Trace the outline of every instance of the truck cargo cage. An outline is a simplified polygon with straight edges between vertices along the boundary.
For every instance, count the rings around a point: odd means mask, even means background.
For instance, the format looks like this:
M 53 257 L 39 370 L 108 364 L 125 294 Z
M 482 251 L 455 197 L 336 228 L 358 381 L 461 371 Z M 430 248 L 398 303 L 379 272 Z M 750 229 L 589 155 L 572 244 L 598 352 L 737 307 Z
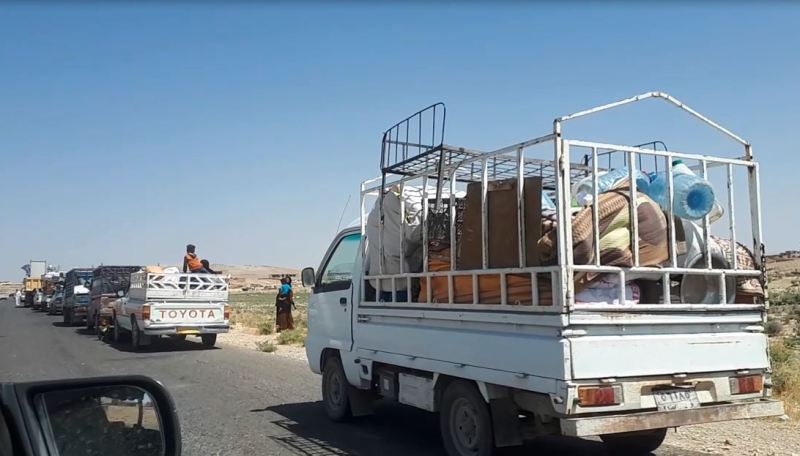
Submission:
M 364 268 L 363 305 L 369 307 L 433 308 L 438 310 L 489 309 L 501 311 L 561 313 L 570 310 L 598 310 L 598 305 L 575 303 L 577 277 L 615 276 L 618 300 L 602 305 L 602 311 L 656 311 L 746 309 L 763 309 L 767 299 L 764 269 L 758 165 L 753 159 L 751 144 L 671 96 L 661 92 L 651 92 L 554 119 L 552 133 L 487 152 L 447 145 L 444 141 L 445 104 L 436 103 L 399 122 L 383 133 L 380 177 L 361 184 L 361 233 L 366 236 L 370 209 L 367 200 L 376 198 L 381 221 L 377 239 L 368 239 L 362 255 Z M 650 98 L 668 102 L 735 141 L 744 151 L 743 158 L 728 158 L 670 150 L 660 141 L 631 146 L 564 138 L 561 128 L 565 122 Z M 716 199 L 727 218 L 729 250 L 723 266 L 715 263 L 710 215 L 688 225 L 672 213 L 674 193 L 673 160 L 685 160 L 699 177 L 709 180 L 709 169 L 723 170 L 727 194 L 717 187 Z M 628 185 L 620 190 L 628 201 L 626 223 L 629 234 L 630 265 L 618 266 L 602 262 L 598 176 L 612 168 L 612 157 L 620 157 L 628 173 Z M 642 264 L 639 213 L 642 207 L 636 181 L 640 172 L 665 172 L 667 184 L 665 214 L 668 258 L 658 264 Z M 490 189 L 500 183 L 516 192 L 515 210 L 508 220 L 517 227 L 512 236 L 517 244 L 513 264 L 490 267 L 488 207 Z M 480 264 L 458 269 L 464 245 L 460 243 L 459 201 L 470 187 L 479 185 Z M 530 261 L 530 245 L 546 238 L 543 227 L 541 239 L 528 239 L 526 187 L 532 184 L 540 188 L 543 205 L 548 196 L 554 203 L 550 211 L 542 211 L 542 219 L 553 233 L 553 259 L 544 262 Z M 412 271 L 408 264 L 406 191 L 412 189 L 421 193 L 422 266 Z M 746 170 L 750 205 L 749 246 L 753 264 L 744 261 L 737 239 L 735 177 L 737 170 Z M 399 270 L 386 271 L 387 246 L 384 231 L 386 224 L 384 196 L 392 192 L 400 196 Z M 591 211 L 591 260 L 575 262 L 573 220 L 582 211 Z M 676 284 L 690 276 L 716 291 L 708 297 L 691 303 L 676 292 Z M 626 282 L 637 278 L 656 285 L 657 293 L 633 306 L 626 303 Z M 594 203 L 584 208 L 573 208 L 572 184 L 590 175 Z M 431 270 L 431 227 L 445 222 L 446 239 L 450 242 L 448 253 L 436 252 L 436 270 Z M 762 295 L 751 302 L 736 304 L 737 282 L 746 279 L 757 279 L 763 287 Z M 688 265 L 687 245 L 691 235 L 695 235 L 702 261 Z M 368 264 L 369 245 L 377 243 L 379 264 Z M 518 300 L 520 290 L 526 290 L 527 298 Z M 439 288 L 439 297 L 432 297 L 432 288 Z M 498 293 L 483 293 L 494 285 Z M 449 267 L 443 267 L 449 254 Z
M 155 300 L 176 300 L 219 301 L 227 301 L 229 288 L 228 286 L 229 276 L 210 274 L 180 273 L 156 273 L 138 272 L 131 274 L 131 283 L 129 295 L 133 298 L 144 301 Z

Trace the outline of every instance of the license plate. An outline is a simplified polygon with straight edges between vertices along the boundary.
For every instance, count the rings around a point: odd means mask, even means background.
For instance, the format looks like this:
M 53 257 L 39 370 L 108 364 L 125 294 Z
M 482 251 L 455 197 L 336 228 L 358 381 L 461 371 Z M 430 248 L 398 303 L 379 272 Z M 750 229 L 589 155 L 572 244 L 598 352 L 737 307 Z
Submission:
M 654 390 L 653 393 L 658 411 L 668 411 L 692 409 L 701 407 L 695 388 L 675 388 L 673 389 Z
M 177 330 L 177 334 L 182 335 L 194 335 L 199 334 L 199 330 L 196 329 L 180 328 L 178 329 Z

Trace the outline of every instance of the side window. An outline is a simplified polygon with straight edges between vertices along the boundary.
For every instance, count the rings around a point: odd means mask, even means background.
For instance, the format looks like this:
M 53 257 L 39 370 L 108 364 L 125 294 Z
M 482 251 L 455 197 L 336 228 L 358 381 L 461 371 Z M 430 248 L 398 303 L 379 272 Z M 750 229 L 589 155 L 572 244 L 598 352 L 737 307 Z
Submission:
M 330 257 L 322 272 L 319 276 L 316 292 L 325 292 L 341 290 L 346 290 L 351 286 L 361 235 L 357 233 L 343 237 Z

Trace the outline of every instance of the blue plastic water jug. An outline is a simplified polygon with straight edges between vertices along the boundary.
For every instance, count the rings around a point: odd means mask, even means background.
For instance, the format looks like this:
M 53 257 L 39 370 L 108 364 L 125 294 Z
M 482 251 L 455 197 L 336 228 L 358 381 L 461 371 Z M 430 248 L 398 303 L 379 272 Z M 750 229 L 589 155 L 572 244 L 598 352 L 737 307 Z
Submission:
M 680 160 L 675 160 L 673 164 L 672 172 L 673 178 L 673 202 L 672 213 L 677 217 L 689 220 L 698 220 L 706 216 L 713 209 L 715 198 L 713 188 L 708 181 L 697 176 Z M 649 187 L 645 192 L 648 196 L 658 203 L 664 210 L 668 210 L 667 181 L 666 172 L 651 174 L 651 181 Z

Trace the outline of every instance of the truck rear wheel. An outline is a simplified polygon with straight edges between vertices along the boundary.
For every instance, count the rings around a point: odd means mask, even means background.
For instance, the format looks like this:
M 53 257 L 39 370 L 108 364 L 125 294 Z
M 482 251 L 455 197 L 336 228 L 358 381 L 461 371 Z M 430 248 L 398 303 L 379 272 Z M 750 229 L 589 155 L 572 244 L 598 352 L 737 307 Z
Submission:
M 217 334 L 202 334 L 201 337 L 202 342 L 204 346 L 209 347 L 209 348 L 214 346 L 216 342 L 217 336 Z
M 326 361 L 323 369 L 322 388 L 322 392 L 323 402 L 326 413 L 330 419 L 336 422 L 341 422 L 350 418 L 351 414 L 348 392 L 349 385 L 339 358 L 335 356 L 330 356 Z
M 494 449 L 492 423 L 491 417 L 486 403 L 474 385 L 460 380 L 456 380 L 449 384 L 443 394 L 440 415 L 440 430 L 446 451 L 449 456 L 488 456 L 492 454 Z
M 604 443 L 610 449 L 612 454 L 616 454 L 629 456 L 646 455 L 657 449 L 663 442 L 666 436 L 667 428 L 660 429 L 603 435 L 600 436 Z
M 141 347 L 141 339 L 142 335 L 138 327 L 137 321 L 135 316 L 131 316 L 131 334 L 130 347 L 132 351 L 138 351 Z
M 90 331 L 95 328 L 96 314 L 95 317 L 90 316 L 88 312 L 87 311 L 86 324 L 86 329 Z
M 122 340 L 122 330 L 119 324 L 116 314 L 114 314 L 113 319 L 113 341 L 116 343 L 120 343 Z
M 65 309 L 63 312 L 63 323 L 66 325 L 70 325 L 72 324 L 71 319 L 71 308 L 69 309 Z

